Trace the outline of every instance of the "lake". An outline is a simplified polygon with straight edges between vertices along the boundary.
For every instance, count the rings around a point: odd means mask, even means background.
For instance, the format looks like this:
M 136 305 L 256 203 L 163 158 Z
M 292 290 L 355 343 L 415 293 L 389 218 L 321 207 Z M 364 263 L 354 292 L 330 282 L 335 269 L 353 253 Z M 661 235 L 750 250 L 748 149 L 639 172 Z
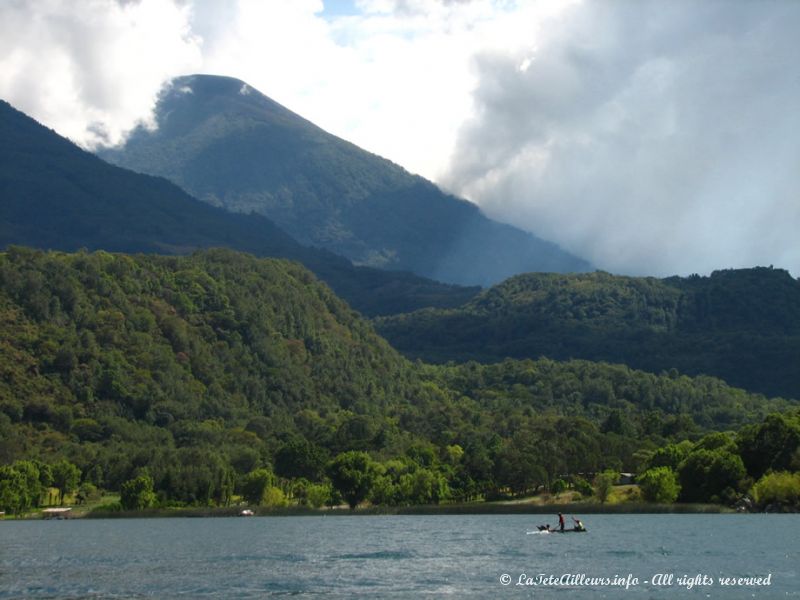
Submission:
M 800 598 L 800 515 L 587 515 L 583 518 L 588 534 L 528 534 L 541 522 L 557 523 L 557 518 L 540 515 L 502 515 L 438 516 L 362 516 L 40 521 L 0 521 L 0 598 L 259 598 L 277 596 L 304 598 L 442 598 L 663 598 L 673 600 L 700 598 Z M 719 577 L 732 578 L 722 586 Z

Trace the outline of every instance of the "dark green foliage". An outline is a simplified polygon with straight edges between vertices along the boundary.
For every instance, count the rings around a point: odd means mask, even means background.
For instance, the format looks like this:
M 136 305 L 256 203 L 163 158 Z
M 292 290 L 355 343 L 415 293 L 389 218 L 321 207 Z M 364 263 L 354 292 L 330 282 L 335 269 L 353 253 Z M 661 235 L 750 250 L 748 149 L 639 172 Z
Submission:
M 532 273 L 514 277 L 486 291 L 458 309 L 431 309 L 376 319 L 377 330 L 397 348 L 411 357 L 436 362 L 475 360 L 487 362 L 511 358 L 536 358 L 544 356 L 560 360 L 575 358 L 622 363 L 638 369 L 655 372 L 714 375 L 733 385 L 767 394 L 800 399 L 800 282 L 781 269 L 757 268 L 714 272 L 710 277 L 656 279 L 615 276 L 603 272 L 575 275 Z M 621 427 L 624 423 L 610 422 L 609 427 Z
M 338 455 L 328 466 L 327 471 L 333 485 L 352 509 L 368 497 L 378 476 L 379 470 L 378 466 L 366 452 L 350 451 Z
M 80 481 L 81 471 L 77 466 L 64 459 L 63 459 L 52 465 L 52 485 L 59 489 L 59 504 L 63 505 L 65 495 L 70 494 L 77 489 Z
M 323 474 L 327 460 L 326 452 L 321 448 L 303 438 L 297 438 L 292 440 L 278 450 L 275 457 L 275 469 L 277 474 L 283 477 L 292 479 L 297 478 L 303 478 L 313 481 L 318 481 Z
M 727 450 L 709 450 L 700 448 L 692 451 L 679 467 L 678 475 L 681 488 L 680 499 L 686 502 L 729 502 L 735 499 L 737 493 L 743 491 L 743 481 L 746 475 L 744 465 L 740 456 Z
M 274 485 L 275 477 L 268 469 L 260 468 L 249 473 L 245 476 L 241 486 L 241 493 L 243 498 L 251 505 L 259 505 L 263 503 L 267 490 Z
M 22 473 L 12 466 L 0 466 L 0 507 L 5 512 L 12 514 L 19 514 L 30 508 L 31 504 L 25 478 Z
M 680 486 L 673 470 L 666 466 L 650 468 L 636 478 L 643 497 L 645 501 L 656 503 L 673 503 L 678 498 L 680 491 Z
M 619 473 L 611 470 L 607 470 L 596 475 L 593 483 L 595 496 L 601 503 L 605 503 L 609 496 L 613 486 L 619 478 Z
M 428 181 L 410 174 L 400 167 L 329 134 L 239 81 L 224 77 L 197 75 L 175 79 L 160 99 L 156 110 L 157 130 L 137 129 L 123 148 L 104 151 L 102 156 L 124 167 L 170 179 L 203 201 L 239 212 L 265 214 L 301 242 L 328 249 L 364 265 L 412 272 L 443 281 L 482 286 L 525 271 L 583 271 L 590 265 L 555 246 L 511 226 L 499 224 L 486 218 L 475 205 L 445 194 Z
M 594 494 L 594 490 L 591 484 L 585 479 L 581 477 L 576 477 L 573 482 L 573 486 L 576 491 L 580 493 L 582 497 L 587 498 Z
M 264 216 L 235 214 L 199 201 L 164 179 L 142 175 L 113 166 L 82 150 L 0 100 L 0 248 L 13 244 L 72 251 L 82 248 L 129 252 L 156 252 L 164 254 L 187 254 L 199 248 L 228 247 L 262 256 L 272 256 L 301 261 L 331 286 L 355 308 L 369 315 L 403 312 L 427 306 L 456 306 L 471 298 L 479 290 L 440 283 L 405 272 L 390 272 L 354 266 L 347 260 L 326 251 L 302 246 Z M 57 364 L 66 369 L 75 358 L 67 348 Z
M 50 484 L 48 477 L 49 467 L 35 461 L 19 460 L 10 465 L 0 466 L 0 510 L 14 514 L 21 514 L 34 507 L 38 507 L 46 488 L 44 483 Z
M 677 471 L 678 467 L 681 463 L 688 455 L 692 448 L 692 443 L 684 442 L 680 444 L 669 444 L 656 450 L 649 459 L 649 469 L 664 467 L 668 468 L 673 471 Z
M 418 468 L 412 472 L 402 475 L 399 482 L 401 497 L 401 502 L 415 505 L 438 504 L 449 497 L 449 490 L 446 480 L 442 474 L 427 468 Z
M 774 414 L 768 416 L 763 423 L 747 426 L 740 432 L 737 440 L 738 448 L 748 472 L 754 479 L 758 479 L 768 471 L 800 470 L 800 415 L 790 415 Z
M 790 403 L 748 394 L 709 377 L 689 378 L 674 373 L 658 376 L 604 363 L 508 360 L 494 365 L 467 364 L 442 366 L 409 363 L 377 336 L 368 324 L 300 265 L 218 249 L 185 257 L 113 255 L 105 252 L 64 254 L 12 248 L 0 258 L 0 398 L 0 457 L 5 464 L 34 459 L 41 489 L 54 484 L 67 495 L 83 484 L 115 491 L 147 470 L 159 505 L 228 505 L 235 492 L 254 502 L 280 506 L 288 498 L 310 504 L 337 502 L 340 493 L 348 503 L 408 504 L 504 497 L 546 490 L 556 480 L 597 473 L 607 469 L 633 471 L 646 455 L 675 467 L 686 459 L 681 440 L 761 420 L 770 411 L 785 410 Z M 697 442 L 696 452 L 736 452 L 739 447 L 729 434 L 712 434 Z M 7 490 L 20 488 L 17 470 L 4 479 L 4 497 L 20 511 L 27 505 Z M 775 447 L 762 443 L 766 464 L 784 464 Z M 653 451 L 671 442 L 676 450 Z M 323 468 L 329 457 L 338 455 L 329 469 Z
M 153 489 L 153 480 L 148 474 L 142 474 L 133 479 L 124 482 L 120 488 L 120 503 L 123 509 L 130 510 L 140 510 L 152 507 L 155 504 L 156 496 Z
M 541 413 L 586 416 L 603 429 L 608 439 L 628 439 L 641 435 L 682 439 L 699 430 L 732 429 L 763 419 L 769 412 L 786 409 L 794 405 L 787 401 L 771 400 L 733 388 L 715 378 L 649 374 L 620 365 L 582 361 L 559 362 L 547 359 L 535 360 L 508 360 L 487 366 L 472 362 L 461 365 L 423 366 L 424 373 L 442 388 L 473 399 L 498 414 L 498 419 L 508 423 L 507 427 L 519 428 L 522 423 L 534 420 L 541 424 Z M 563 420 L 562 425 L 566 432 L 582 424 L 584 431 L 587 424 L 580 419 Z M 622 434 L 606 426 L 616 415 L 625 422 Z M 513 408 L 513 412 L 500 416 L 501 411 Z M 575 440 L 586 439 L 579 434 L 573 434 Z
M 567 490 L 567 482 L 564 480 L 559 478 L 552 482 L 551 486 L 550 491 L 557 496 Z
M 337 430 L 361 419 L 374 434 L 366 440 L 372 450 L 382 427 L 382 412 L 416 394 L 409 364 L 390 349 L 354 312 L 298 265 L 282 261 L 261 260 L 227 251 L 211 251 L 186 258 L 116 256 L 107 253 L 63 255 L 14 248 L 0 256 L 0 322 L 4 341 L 0 346 L 0 401 L 14 407 L 10 435 L 2 437 L 7 460 L 29 455 L 47 458 L 67 455 L 102 486 L 117 490 L 139 467 L 148 466 L 158 494 L 190 504 L 227 503 L 235 480 L 234 463 L 242 474 L 270 460 L 281 445 L 279 438 L 307 440 L 307 455 L 298 467 L 305 476 L 319 477 L 326 450 L 337 447 Z

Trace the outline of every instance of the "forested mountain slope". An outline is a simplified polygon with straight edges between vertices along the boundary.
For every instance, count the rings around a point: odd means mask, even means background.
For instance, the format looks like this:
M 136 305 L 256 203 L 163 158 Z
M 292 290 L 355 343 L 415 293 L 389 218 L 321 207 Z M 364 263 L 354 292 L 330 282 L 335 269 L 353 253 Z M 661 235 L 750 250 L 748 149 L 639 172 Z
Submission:
M 462 307 L 446 310 L 426 310 L 376 320 L 378 330 L 396 347 L 408 355 L 438 362 L 467 360 L 494 361 L 509 357 L 517 358 L 545 356 L 556 359 L 576 358 L 614 362 L 657 373 L 673 369 L 689 374 L 706 374 L 720 377 L 730 384 L 769 394 L 800 399 L 800 283 L 784 270 L 769 268 L 716 271 L 711 276 L 661 279 L 614 276 L 603 272 L 571 275 L 527 274 L 514 277 L 486 291 Z
M 344 451 L 365 451 L 381 462 L 387 487 L 417 479 L 462 500 L 510 486 L 522 490 L 545 484 L 564 472 L 617 468 L 633 469 L 642 450 L 759 420 L 770 411 L 788 409 L 792 404 L 731 388 L 717 379 L 641 373 L 626 367 L 582 362 L 506 361 L 498 365 L 436 366 L 410 363 L 373 332 L 372 327 L 300 265 L 283 260 L 261 259 L 227 250 L 204 251 L 188 257 L 91 253 L 61 254 L 14 247 L 0 255 L 0 465 L 27 458 L 50 463 L 64 458 L 78 466 L 85 482 L 113 491 L 146 468 L 164 502 L 222 503 L 247 474 L 264 467 L 285 478 L 323 481 L 327 461 Z M 379 502 L 436 502 L 444 496 L 395 496 L 386 491 Z M 521 464 L 527 473 L 523 485 L 518 478 Z
M 122 148 L 106 150 L 100 154 L 112 162 L 137 171 L 167 177 L 201 200 L 236 211 L 266 215 L 303 243 L 324 247 L 363 265 L 406 270 L 442 281 L 470 285 L 485 285 L 517 273 L 531 271 L 586 271 L 590 265 L 548 242 L 510 226 L 491 221 L 474 205 L 441 192 L 436 186 L 394 164 L 327 133 L 242 82 L 232 78 L 203 75 L 176 78 L 161 97 L 157 107 L 157 130 L 137 129 Z

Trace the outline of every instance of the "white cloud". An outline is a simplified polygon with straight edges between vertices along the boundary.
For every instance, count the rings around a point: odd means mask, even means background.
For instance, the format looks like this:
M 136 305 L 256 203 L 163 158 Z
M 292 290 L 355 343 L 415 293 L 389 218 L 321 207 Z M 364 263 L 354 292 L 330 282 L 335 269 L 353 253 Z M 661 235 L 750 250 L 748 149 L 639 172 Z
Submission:
M 188 28 L 188 8 L 158 0 L 118 3 L 111 0 L 85 0 L 79 3 L 62 0 L 47 0 L 24 2 L 11 0 L 0 5 L 0 96 L 76 142 L 89 146 L 105 142 L 117 142 L 140 120 L 149 116 L 158 90 L 165 79 L 177 73 L 195 70 L 201 63 L 199 43 Z
M 12 103 L 80 143 L 89 146 L 104 141 L 97 131 L 104 128 L 109 142 L 117 143 L 138 119 L 148 120 L 159 85 L 174 76 L 198 72 L 226 75 L 239 78 L 326 129 L 434 180 L 447 169 L 458 129 L 472 111 L 470 92 L 477 84 L 469 58 L 480 48 L 528 45 L 538 23 L 570 3 L 526 2 L 519 10 L 509 3 L 486 0 L 432 2 L 417 0 L 356 0 L 352 9 L 327 15 L 322 0 L 137 0 L 85 0 L 76 4 L 65 0 L 44 0 L 35 3 L 19 2 L 0 4 L 0 31 L 5 59 L 0 62 L 0 93 Z
M 796 59 L 800 52 L 800 4 L 789 2 L 670 2 L 592 2 L 563 15 L 560 24 L 541 38 L 533 60 L 520 70 L 520 56 L 484 50 L 477 55 L 476 113 L 464 126 L 446 183 L 450 188 L 479 202 L 490 215 L 526 228 L 616 272 L 662 275 L 708 271 L 718 268 L 773 263 L 800 273 L 800 116 L 800 79 Z
M 329 131 L 400 163 L 410 170 L 435 179 L 446 167 L 457 130 L 470 111 L 469 89 L 475 86 L 468 59 L 474 50 L 475 37 L 469 28 L 490 18 L 495 11 L 489 3 L 475 3 L 461 9 L 429 2 L 416 3 L 372 2 L 359 4 L 363 13 L 330 19 L 322 15 L 322 2 L 260 2 L 239 0 L 226 27 L 216 27 L 205 36 L 205 70 L 238 77 Z M 194 13 L 203 15 L 204 5 L 197 2 Z
M 800 4 L 791 0 L 676 2 L 645 1 L 359 0 L 328 7 L 322 0 L 82 0 L 10 0 L 0 4 L 0 96 L 83 145 L 119 141 L 139 119 L 148 120 L 160 84 L 174 76 L 199 72 L 235 76 L 324 128 L 471 198 L 495 217 L 533 231 L 612 271 L 663 274 L 769 262 L 800 271 L 800 248 L 794 232 L 800 229 L 800 133 L 798 129 Z

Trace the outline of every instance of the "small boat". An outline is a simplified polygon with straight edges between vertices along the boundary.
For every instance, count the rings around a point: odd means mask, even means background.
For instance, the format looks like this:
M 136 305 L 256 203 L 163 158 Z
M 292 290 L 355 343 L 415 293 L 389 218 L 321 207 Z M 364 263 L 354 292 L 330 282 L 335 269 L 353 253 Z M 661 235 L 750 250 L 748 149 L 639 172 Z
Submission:
M 64 520 L 69 518 L 71 511 L 71 507 L 67 507 L 63 508 L 47 508 L 42 510 L 42 515 L 44 519 L 51 520 Z
M 537 531 L 528 531 L 527 534 L 533 534 L 537 533 L 541 534 L 554 533 L 583 533 L 587 532 L 586 527 L 576 528 L 571 528 L 562 530 L 560 529 L 553 529 L 546 526 L 539 525 L 541 526 L 537 526 Z
M 254 516 L 254 512 L 252 510 L 248 509 L 244 509 L 239 512 L 239 516 L 245 517 L 248 516 Z

